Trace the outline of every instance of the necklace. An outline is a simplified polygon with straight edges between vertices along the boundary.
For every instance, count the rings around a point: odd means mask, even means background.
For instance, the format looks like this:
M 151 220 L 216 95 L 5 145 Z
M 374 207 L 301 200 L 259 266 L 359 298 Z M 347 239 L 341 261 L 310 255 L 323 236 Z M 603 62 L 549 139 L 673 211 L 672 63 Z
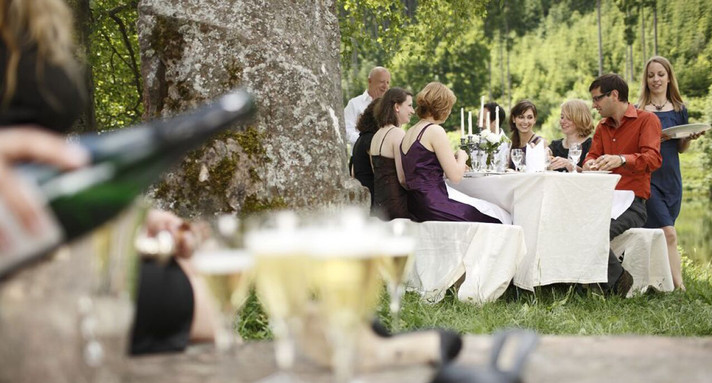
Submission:
M 652 102 L 652 99 L 650 102 L 650 106 L 651 105 L 658 111 L 662 110 L 666 105 L 668 102 L 668 100 L 665 100 L 664 104 L 658 105 Z

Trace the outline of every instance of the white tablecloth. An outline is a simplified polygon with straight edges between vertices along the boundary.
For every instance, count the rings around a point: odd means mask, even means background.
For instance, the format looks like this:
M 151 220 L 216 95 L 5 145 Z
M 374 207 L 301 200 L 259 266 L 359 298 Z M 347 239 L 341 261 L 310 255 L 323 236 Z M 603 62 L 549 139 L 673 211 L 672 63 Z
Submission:
M 668 256 L 667 245 L 663 231 L 659 229 L 649 229 L 636 228 L 628 230 L 611 241 L 611 247 L 616 255 L 623 256 L 622 266 L 633 276 L 634 282 L 629 295 L 640 292 L 645 292 L 650 286 L 661 292 L 672 292 L 674 288 Z
M 503 294 L 515 274 L 520 263 L 526 252 L 522 227 L 507 225 L 462 222 L 429 222 L 418 223 L 419 233 L 414 255 L 415 260 L 408 284 L 410 290 L 418 291 L 427 301 L 434 303 L 442 299 L 447 289 L 460 279 L 464 273 L 465 278 L 458 290 L 458 298 L 463 301 L 481 303 L 495 300 Z
M 609 229 L 614 188 L 621 176 L 615 174 L 542 172 L 531 174 L 507 174 L 464 179 L 458 184 L 449 183 L 450 186 L 468 195 L 495 203 L 511 213 L 513 224 L 523 227 L 528 252 L 520 265 L 514 279 L 515 285 L 531 291 L 536 286 L 557 283 L 596 283 L 605 282 L 607 278 L 607 263 L 609 247 Z

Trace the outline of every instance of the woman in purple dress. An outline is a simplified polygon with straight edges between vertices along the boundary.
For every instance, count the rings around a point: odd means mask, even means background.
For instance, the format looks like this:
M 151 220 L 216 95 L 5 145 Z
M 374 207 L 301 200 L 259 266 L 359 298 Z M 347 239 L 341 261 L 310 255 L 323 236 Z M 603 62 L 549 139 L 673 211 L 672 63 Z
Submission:
M 659 118 L 663 129 L 660 151 L 663 158 L 662 166 L 651 174 L 651 195 L 646 204 L 648 218 L 644 227 L 649 228 L 662 228 L 666 238 L 674 287 L 686 290 L 682 278 L 680 254 L 677 249 L 677 237 L 674 225 L 681 208 L 682 196 L 682 181 L 678 154 L 684 152 L 689 146 L 691 140 L 697 138 L 702 134 L 696 134 L 683 139 L 671 139 L 664 131 L 672 126 L 688 124 L 688 112 L 679 93 L 677 82 L 671 65 L 665 57 L 654 56 L 647 62 L 642 82 L 638 108 L 652 112 Z
M 421 120 L 407 131 L 400 146 L 402 167 L 408 196 L 408 209 L 413 220 L 418 221 L 465 221 L 495 223 L 511 223 L 511 218 L 507 212 L 493 204 L 472 198 L 473 205 L 463 203 L 450 199 L 443 174 L 452 182 L 458 183 L 462 179 L 466 169 L 467 154 L 463 150 L 459 150 L 453 154 L 448 137 L 441 124 L 449 117 L 456 98 L 452 91 L 439 82 L 431 82 L 416 95 L 417 113 Z

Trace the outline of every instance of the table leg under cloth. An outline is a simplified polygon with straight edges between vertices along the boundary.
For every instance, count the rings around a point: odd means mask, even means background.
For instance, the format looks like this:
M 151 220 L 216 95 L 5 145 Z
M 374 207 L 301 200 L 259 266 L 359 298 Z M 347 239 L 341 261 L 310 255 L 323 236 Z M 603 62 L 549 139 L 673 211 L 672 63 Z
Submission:
M 448 289 L 464 275 L 464 282 L 459 286 L 458 297 L 461 301 L 480 303 L 494 301 L 503 294 L 517 271 L 519 264 L 527 251 L 522 228 L 518 226 L 464 222 L 440 222 L 431 221 L 418 224 L 418 239 L 414 255 L 414 267 L 409 279 L 409 289 L 420 293 L 426 301 L 433 303 L 440 301 Z
M 663 292 L 673 291 L 674 287 L 668 257 L 667 246 L 664 234 L 661 229 L 652 229 L 634 228 L 626 231 L 611 241 L 611 248 L 615 254 L 619 256 L 624 255 L 622 265 L 633 276 L 634 282 L 628 296 L 635 293 L 644 292 L 650 287 Z

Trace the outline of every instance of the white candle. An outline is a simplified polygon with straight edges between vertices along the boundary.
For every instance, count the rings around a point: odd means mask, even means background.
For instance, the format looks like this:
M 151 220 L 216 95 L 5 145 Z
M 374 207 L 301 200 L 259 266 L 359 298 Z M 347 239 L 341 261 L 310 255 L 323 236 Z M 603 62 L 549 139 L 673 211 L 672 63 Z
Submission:
M 495 110 L 495 131 L 498 135 L 499 133 L 500 122 L 499 119 L 499 106 L 497 106 Z
M 472 116 L 471 111 L 468 111 L 468 135 L 472 135 Z
M 490 130 L 491 125 L 490 122 L 490 113 L 488 110 L 485 115 L 486 117 L 486 125 L 488 130 Z
M 464 115 L 464 108 L 461 108 L 461 137 L 464 137 L 465 135 Z
M 484 126 L 484 120 L 483 122 L 484 114 L 484 96 L 481 96 L 481 107 L 479 115 L 479 126 L 481 130 Z

